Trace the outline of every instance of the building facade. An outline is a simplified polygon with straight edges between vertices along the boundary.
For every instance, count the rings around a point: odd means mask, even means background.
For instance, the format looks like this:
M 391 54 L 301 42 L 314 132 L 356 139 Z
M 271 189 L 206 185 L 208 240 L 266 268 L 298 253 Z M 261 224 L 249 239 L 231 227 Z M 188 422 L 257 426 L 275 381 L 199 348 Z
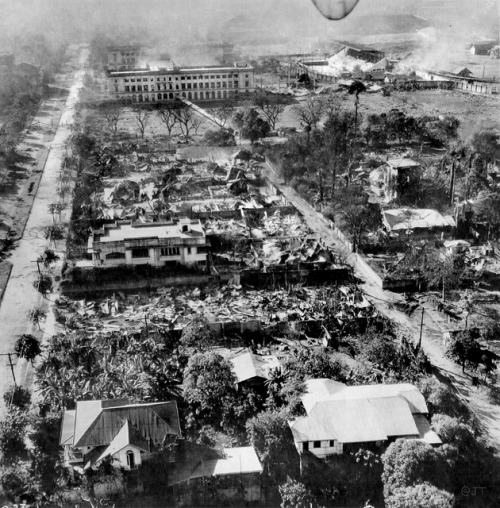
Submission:
M 121 71 L 135 69 L 139 66 L 139 61 L 142 54 L 140 46 L 126 45 L 121 46 L 110 46 L 107 48 L 108 54 L 108 71 Z
M 135 224 L 130 221 L 117 222 L 113 224 L 106 224 L 100 229 L 93 231 L 88 241 L 88 253 L 92 255 L 93 264 L 97 267 L 148 264 L 154 266 L 174 266 L 179 264 L 193 266 L 206 267 L 207 251 L 208 246 L 204 230 L 199 220 L 180 219 L 171 222 L 163 223 Z
M 108 71 L 108 91 L 111 98 L 132 102 L 160 102 L 184 99 L 198 101 L 216 100 L 248 95 L 255 91 L 254 82 L 254 69 L 246 64 L 235 64 L 234 66 L 220 67 L 221 66 L 160 68 L 156 70 L 143 69 L 112 71 Z

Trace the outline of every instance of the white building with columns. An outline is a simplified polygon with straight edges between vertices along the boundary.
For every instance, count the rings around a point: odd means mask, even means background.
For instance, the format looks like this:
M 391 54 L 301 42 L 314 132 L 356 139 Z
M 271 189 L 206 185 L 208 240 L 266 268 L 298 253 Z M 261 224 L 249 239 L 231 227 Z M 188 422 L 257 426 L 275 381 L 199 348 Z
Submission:
M 137 69 L 114 71 L 108 71 L 108 91 L 111 98 L 136 103 L 144 102 L 148 103 L 172 101 L 179 99 L 198 101 L 218 100 L 249 95 L 255 91 L 254 78 L 254 69 L 246 64 L 237 63 L 232 66 L 206 66 L 159 68 L 155 70 L 149 69 Z

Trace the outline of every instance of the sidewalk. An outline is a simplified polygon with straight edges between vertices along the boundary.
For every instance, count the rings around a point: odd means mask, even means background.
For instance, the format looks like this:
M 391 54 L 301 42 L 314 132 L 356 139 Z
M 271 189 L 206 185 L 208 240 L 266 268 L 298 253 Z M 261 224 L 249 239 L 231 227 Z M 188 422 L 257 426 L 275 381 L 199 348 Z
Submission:
M 20 335 L 27 333 L 38 334 L 29 318 L 29 311 L 37 305 L 44 304 L 48 310 L 47 318 L 43 326 L 45 336 L 53 333 L 55 321 L 51 308 L 52 302 L 43 298 L 32 285 L 37 276 L 37 266 L 35 260 L 49 245 L 44 237 L 44 229 L 52 224 L 52 216 L 48 209 L 48 205 L 58 201 L 57 190 L 58 177 L 66 141 L 70 136 L 74 113 L 74 106 L 78 98 L 78 91 L 82 85 L 84 73 L 83 67 L 88 57 L 88 49 L 82 47 L 79 59 L 80 69 L 75 74 L 72 86 L 46 161 L 44 170 L 24 233 L 10 259 L 13 266 L 0 308 L 0 353 L 12 353 L 15 342 Z M 5 411 L 3 394 L 7 388 L 13 384 L 12 375 L 7 356 L 0 356 L 0 383 L 2 387 L 2 396 L 0 400 L 0 414 Z M 31 366 L 24 360 L 18 360 L 14 355 L 16 382 L 31 388 L 32 380 Z M 56 250 L 61 259 L 65 256 L 64 242 L 59 240 Z M 68 206 L 61 220 L 67 220 L 72 212 Z M 52 294 L 48 298 L 55 298 Z

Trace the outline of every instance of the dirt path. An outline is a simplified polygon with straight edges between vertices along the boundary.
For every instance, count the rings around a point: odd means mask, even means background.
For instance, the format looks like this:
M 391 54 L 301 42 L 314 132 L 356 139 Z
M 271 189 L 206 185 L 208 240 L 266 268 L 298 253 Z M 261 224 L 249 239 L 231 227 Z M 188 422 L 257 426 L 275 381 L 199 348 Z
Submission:
M 437 371 L 440 378 L 453 384 L 458 394 L 467 401 L 491 439 L 491 443 L 500 453 L 500 406 L 490 403 L 487 394 L 472 385 L 471 378 L 462 374 L 460 367 L 445 357 L 442 339 L 443 332 L 451 327 L 438 312 L 431 308 L 425 308 L 422 333 L 422 346 L 426 354 Z M 395 302 L 404 300 L 403 296 L 392 292 L 384 291 L 374 279 L 372 274 L 363 264 L 358 262 L 356 255 L 352 255 L 347 259 L 354 269 L 355 276 L 364 282 L 359 287 L 380 312 L 395 322 L 399 326 L 400 330 L 416 344 L 419 340 L 422 315 L 421 307 L 410 316 L 394 307 Z M 335 236 L 327 221 L 308 203 L 292 189 L 283 184 L 282 180 L 270 166 L 266 165 L 263 173 L 303 215 L 304 219 L 312 230 L 320 235 L 323 241 L 339 253 L 345 253 L 345 247 Z
M 43 172 L 24 233 L 11 255 L 12 270 L 0 308 L 0 354 L 12 352 L 16 338 L 25 333 L 38 333 L 29 319 L 29 311 L 36 306 L 43 305 L 48 311 L 47 318 L 43 326 L 44 335 L 49 335 L 53 333 L 55 322 L 51 309 L 53 302 L 43 299 L 33 286 L 37 276 L 36 258 L 49 246 L 44 236 L 44 229 L 52 224 L 52 217 L 48 210 L 48 205 L 57 201 L 58 177 L 65 144 L 71 133 L 75 104 L 78 98 L 78 91 L 82 84 L 84 72 L 83 68 L 88 56 L 88 49 L 81 47 L 78 60 L 80 70 L 75 73 L 70 91 L 45 163 Z M 16 383 L 31 387 L 31 367 L 23 360 L 15 360 Z M 0 356 L 0 385 L 3 393 L 12 383 L 12 375 L 6 356 Z M 49 245 L 62 257 L 59 266 L 55 268 L 55 274 L 59 270 L 65 253 L 64 242 L 60 241 L 55 245 Z M 62 223 L 69 218 L 70 206 L 61 216 Z M 3 395 L 0 399 L 0 415 L 5 409 Z

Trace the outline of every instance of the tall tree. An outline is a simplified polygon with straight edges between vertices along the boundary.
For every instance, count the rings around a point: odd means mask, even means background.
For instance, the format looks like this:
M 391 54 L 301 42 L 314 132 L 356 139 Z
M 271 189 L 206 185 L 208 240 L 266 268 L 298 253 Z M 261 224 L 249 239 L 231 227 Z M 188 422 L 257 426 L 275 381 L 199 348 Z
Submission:
M 302 102 L 293 108 L 296 115 L 301 123 L 303 124 L 311 130 L 315 130 L 324 113 L 324 101 L 323 97 L 315 95 L 310 95 Z
M 196 354 L 190 358 L 184 373 L 184 398 L 190 408 L 190 413 L 188 417 L 188 426 L 195 428 L 208 424 L 217 427 L 222 427 L 230 423 L 236 399 L 236 378 L 229 363 L 220 355 L 212 352 Z
M 364 192 L 362 188 L 358 186 L 352 186 L 345 189 L 342 195 L 338 196 L 336 203 L 341 219 L 345 222 L 347 230 L 352 237 L 353 249 L 356 252 L 368 233 L 376 232 L 382 225 L 382 220 L 379 206 L 368 202 L 368 197 Z
M 210 111 L 217 120 L 218 120 L 220 127 L 225 128 L 228 123 L 235 114 L 236 108 L 234 101 L 228 99 L 223 101 L 220 105 Z
M 117 135 L 118 131 L 118 122 L 119 124 L 122 109 L 120 104 L 116 102 L 104 102 L 106 103 L 101 103 L 98 107 L 99 112 L 106 122 L 109 130 L 114 139 Z
M 270 131 L 270 127 L 269 123 L 261 118 L 255 108 L 250 108 L 236 113 L 233 120 L 235 124 L 240 130 L 240 137 L 249 139 L 252 143 L 268 135 Z
M 188 136 L 198 123 L 198 119 L 195 112 L 192 108 L 187 106 L 183 104 L 183 105 L 178 107 L 174 109 L 174 113 L 180 126 L 183 135 Z
M 158 103 L 155 110 L 157 115 L 160 120 L 164 125 L 167 130 L 168 136 L 171 136 L 173 129 L 178 122 L 178 119 L 175 113 L 176 106 L 168 103 Z
M 151 115 L 151 110 L 147 109 L 143 107 L 138 106 L 133 109 L 133 117 L 136 128 L 141 138 L 143 139 L 145 135 L 145 132 L 149 124 L 150 119 Z
M 259 110 L 260 110 L 267 120 L 272 130 L 275 130 L 277 121 L 280 115 L 284 112 L 287 101 L 285 97 L 278 95 L 261 91 L 255 97 L 254 103 Z

